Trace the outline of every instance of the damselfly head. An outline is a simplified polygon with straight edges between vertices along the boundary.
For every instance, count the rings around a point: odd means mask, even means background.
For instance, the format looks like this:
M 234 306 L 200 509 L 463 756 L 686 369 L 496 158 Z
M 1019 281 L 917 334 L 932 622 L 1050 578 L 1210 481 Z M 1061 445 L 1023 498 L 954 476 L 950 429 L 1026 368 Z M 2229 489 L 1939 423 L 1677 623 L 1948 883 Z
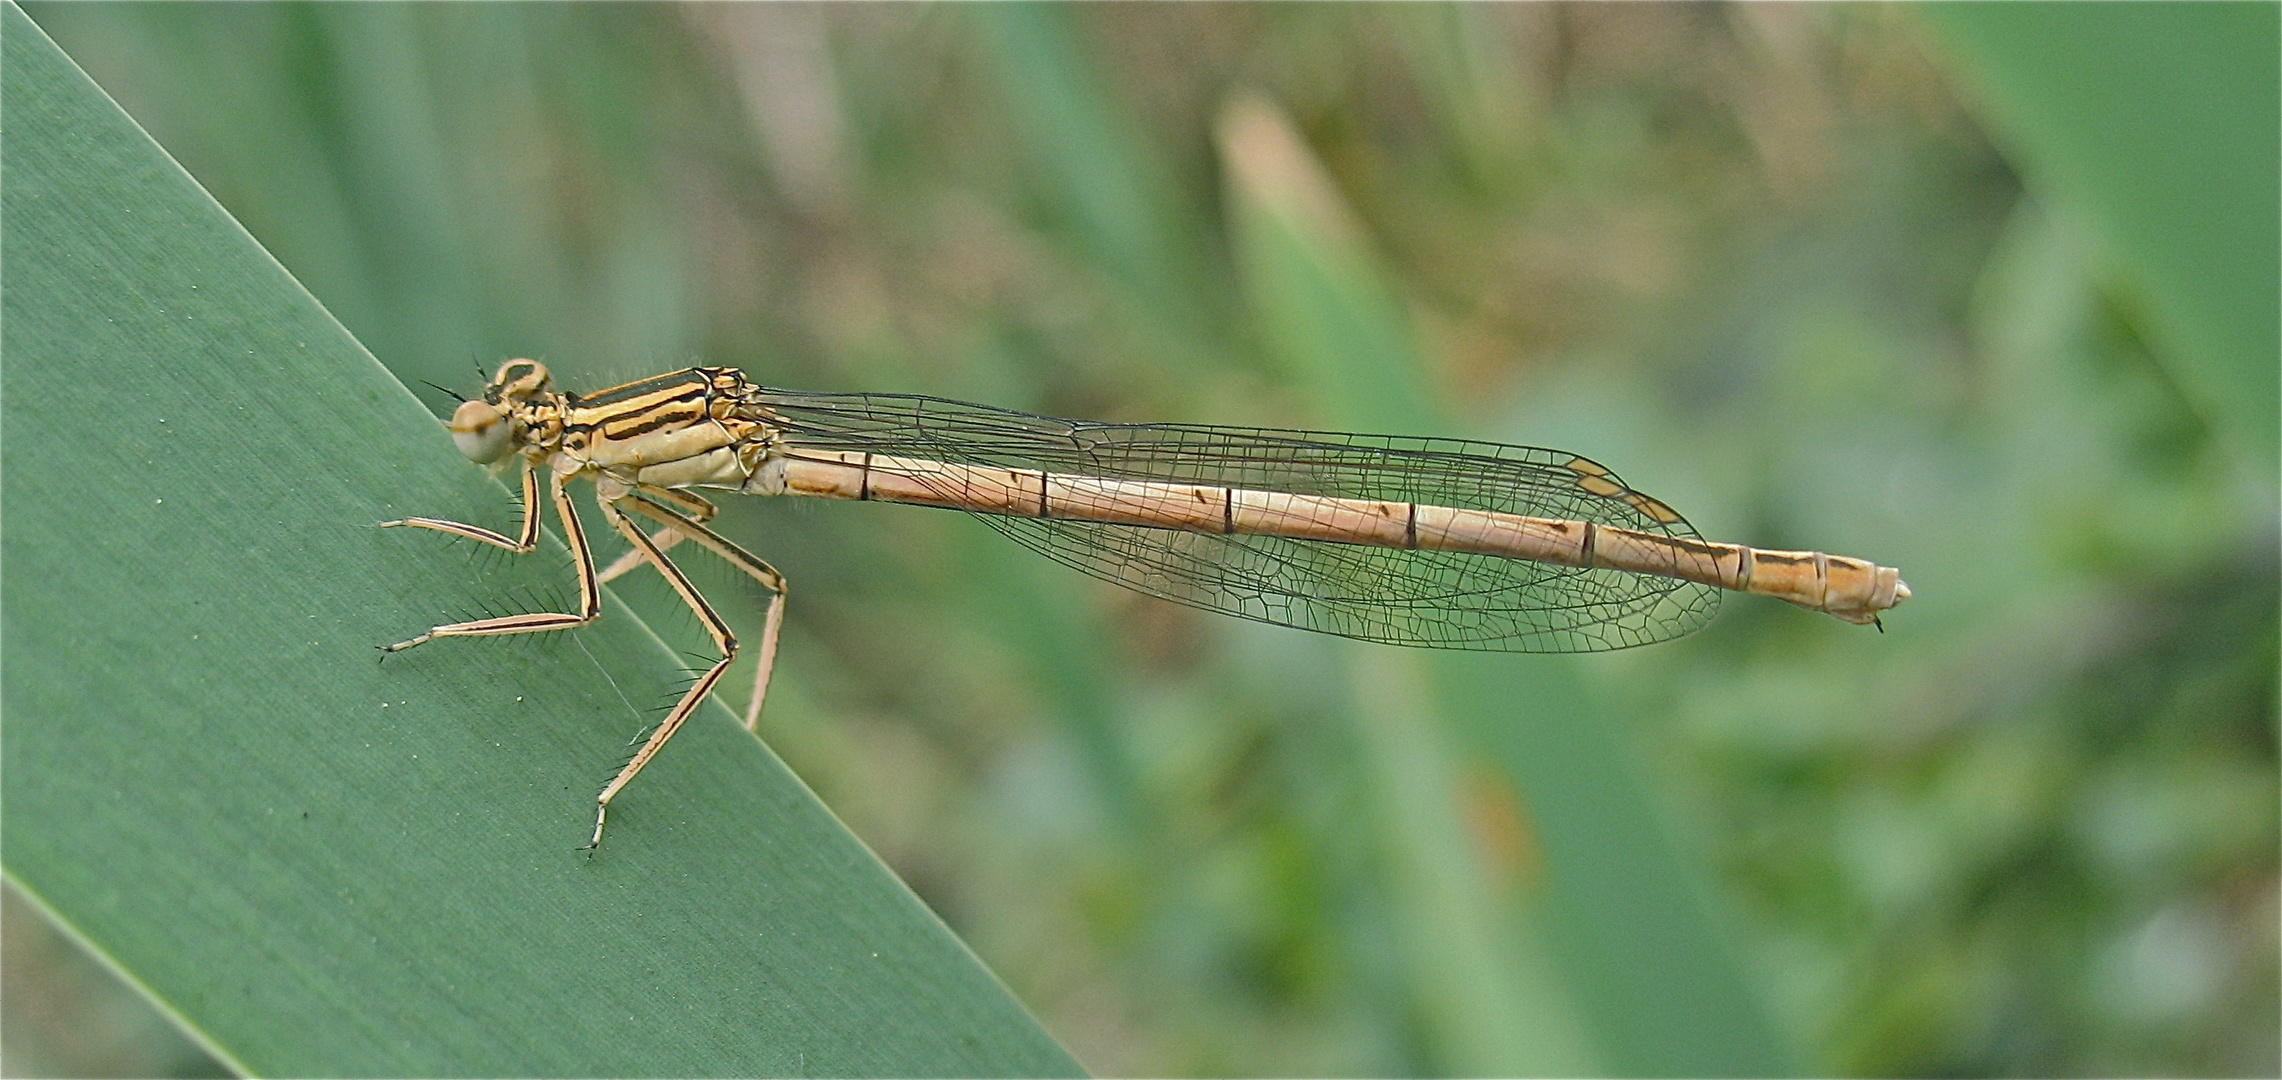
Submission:
M 519 358 L 504 362 L 485 389 L 481 399 L 465 401 L 455 410 L 448 427 L 459 450 L 474 462 L 488 464 L 503 460 L 514 447 L 517 409 L 551 393 L 550 376 L 545 366 L 534 360 Z
M 550 388 L 550 374 L 543 364 L 529 359 L 512 359 L 501 366 L 486 389 L 485 400 L 494 404 L 513 404 L 547 393 Z
M 456 447 L 472 461 L 487 464 L 498 461 L 507 455 L 512 445 L 513 423 L 505 406 L 485 400 L 471 400 L 463 403 L 455 410 L 448 426 Z

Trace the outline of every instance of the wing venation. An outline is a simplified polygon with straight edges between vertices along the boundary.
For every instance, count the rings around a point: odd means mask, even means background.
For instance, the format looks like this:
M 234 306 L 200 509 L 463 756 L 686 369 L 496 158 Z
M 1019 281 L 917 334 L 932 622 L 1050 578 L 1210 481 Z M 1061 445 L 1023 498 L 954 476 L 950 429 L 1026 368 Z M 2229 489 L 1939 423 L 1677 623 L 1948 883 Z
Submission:
M 1603 568 L 1580 569 L 1470 553 L 1408 550 L 1258 536 L 1176 531 L 1088 521 L 975 514 L 991 527 L 1042 555 L 1097 578 L 1190 606 L 1264 622 L 1391 644 L 1519 652 L 1571 652 L 1619 649 L 1683 636 L 1707 622 L 1718 606 L 1718 590 L 1705 585 Z M 1197 425 L 1118 425 L 1065 420 L 934 398 L 896 395 L 825 395 L 766 390 L 747 403 L 793 446 L 880 453 L 975 465 L 1447 506 L 1583 521 L 1700 541 L 1687 521 L 1588 459 L 1555 450 L 1475 441 Z

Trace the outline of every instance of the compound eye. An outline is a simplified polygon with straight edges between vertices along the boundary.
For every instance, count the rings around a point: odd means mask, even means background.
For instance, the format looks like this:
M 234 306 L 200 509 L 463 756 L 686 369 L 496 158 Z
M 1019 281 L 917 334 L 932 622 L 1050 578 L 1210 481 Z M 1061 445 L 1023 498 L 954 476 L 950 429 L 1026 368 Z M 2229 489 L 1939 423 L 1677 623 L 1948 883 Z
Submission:
M 461 453 L 472 461 L 487 464 L 500 460 L 509 452 L 512 425 L 504 409 L 486 402 L 472 400 L 463 403 L 456 409 L 448 426 L 455 444 Z

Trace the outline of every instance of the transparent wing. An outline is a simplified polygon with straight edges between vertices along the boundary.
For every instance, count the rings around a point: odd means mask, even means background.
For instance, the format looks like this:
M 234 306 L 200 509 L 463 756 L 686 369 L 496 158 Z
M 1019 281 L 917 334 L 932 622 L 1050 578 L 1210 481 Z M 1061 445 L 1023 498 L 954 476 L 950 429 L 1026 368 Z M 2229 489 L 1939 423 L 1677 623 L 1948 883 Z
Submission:
M 1149 480 L 1467 508 L 1582 521 L 1700 541 L 1685 520 L 1590 460 L 1553 450 L 1473 441 L 1196 425 L 1122 425 L 1072 421 L 923 396 L 804 393 L 761 388 L 742 407 L 781 430 L 789 445 L 1130 480 Z M 1581 569 L 1471 553 L 1408 550 L 1270 537 L 1182 531 L 1073 520 L 975 514 L 1022 545 L 1083 572 L 1157 597 L 1239 617 L 1388 644 L 1519 652 L 1578 652 L 1617 649 L 1680 637 L 1707 623 L 1718 605 L 1718 590 L 1699 584 L 1605 568 Z

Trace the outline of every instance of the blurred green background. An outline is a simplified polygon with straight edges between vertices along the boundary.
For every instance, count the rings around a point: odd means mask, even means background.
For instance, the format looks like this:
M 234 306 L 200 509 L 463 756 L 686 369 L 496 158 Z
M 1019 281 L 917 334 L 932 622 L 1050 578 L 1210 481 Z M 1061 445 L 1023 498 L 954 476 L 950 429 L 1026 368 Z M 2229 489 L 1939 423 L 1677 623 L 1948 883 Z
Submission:
M 313 6 L 29 5 L 30 14 L 401 378 L 469 389 L 502 357 L 535 355 L 587 389 L 694 362 L 736 365 L 777 386 L 934 393 L 1077 417 L 1363 428 L 1552 445 L 1603 460 L 1719 540 L 1835 551 L 1900 566 L 1918 594 L 1876 633 L 1748 597 L 1688 641 L 1593 657 L 1449 656 L 1363 646 L 1214 617 L 1122 593 L 1035 558 L 955 514 L 750 499 L 725 508 L 726 528 L 789 575 L 793 601 L 764 737 L 985 959 L 1097 1074 L 2275 1074 L 2277 1070 L 2277 526 L 2274 398 L 2274 7 L 2115 7 L 2056 38 L 2024 15 L 1863 5 Z M 198 1073 L 213 1068 L 10 900 L 5 1024 L 10 1074 Z M 697 627 L 639 581 L 619 592 L 696 649 Z M 698 563 L 716 600 L 752 590 Z

